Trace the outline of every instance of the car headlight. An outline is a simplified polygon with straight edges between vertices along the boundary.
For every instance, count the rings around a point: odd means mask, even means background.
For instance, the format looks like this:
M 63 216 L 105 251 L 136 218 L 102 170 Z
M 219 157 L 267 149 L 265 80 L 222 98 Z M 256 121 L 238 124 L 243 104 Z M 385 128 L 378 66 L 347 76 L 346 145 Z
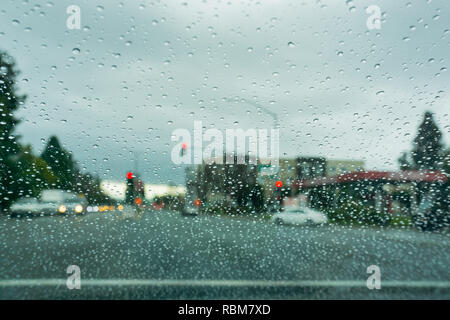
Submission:
M 76 213 L 80 213 L 84 210 L 83 209 L 82 205 L 76 205 L 74 209 Z
M 60 205 L 58 208 L 58 212 L 63 213 L 65 213 L 67 209 L 65 205 Z

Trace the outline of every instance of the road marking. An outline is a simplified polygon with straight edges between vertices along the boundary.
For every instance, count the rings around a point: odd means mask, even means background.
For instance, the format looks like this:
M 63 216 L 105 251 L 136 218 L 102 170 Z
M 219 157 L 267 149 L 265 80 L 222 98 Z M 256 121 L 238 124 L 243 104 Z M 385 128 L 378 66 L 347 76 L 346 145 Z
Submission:
M 307 287 L 358 288 L 366 288 L 366 281 L 343 280 L 331 281 L 326 280 L 308 281 L 295 281 L 251 280 L 200 280 L 166 279 L 164 280 L 152 279 L 81 279 L 81 286 L 107 287 L 110 286 L 131 287 L 138 286 L 195 287 Z M 382 281 L 382 288 L 410 288 L 414 289 L 427 288 L 433 288 L 450 289 L 450 281 Z M 44 286 L 65 286 L 67 279 L 18 279 L 16 280 L 0 280 L 0 287 L 21 287 Z

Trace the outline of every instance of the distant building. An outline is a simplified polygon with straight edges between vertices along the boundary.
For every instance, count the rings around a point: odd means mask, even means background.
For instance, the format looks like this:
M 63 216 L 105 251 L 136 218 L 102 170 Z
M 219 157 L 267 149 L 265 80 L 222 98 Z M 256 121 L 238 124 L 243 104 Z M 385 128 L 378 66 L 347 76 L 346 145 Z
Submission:
M 244 206 L 250 201 L 251 195 L 255 192 L 257 185 L 257 160 L 253 157 L 243 156 L 243 163 L 238 163 L 238 156 L 231 154 L 224 154 L 224 156 L 208 158 L 201 164 L 195 166 L 195 177 L 191 173 L 185 172 L 192 177 L 186 181 L 189 181 L 188 190 L 189 195 L 193 189 L 197 197 L 207 206 L 226 202 L 230 205 L 240 206 Z
M 296 158 L 283 158 L 279 159 L 279 166 L 274 166 L 258 164 L 258 181 L 264 191 L 265 199 L 270 202 L 275 198 L 295 193 L 298 188 L 298 182 L 302 180 L 306 180 L 324 176 L 326 173 L 326 159 L 321 157 L 300 157 Z M 275 186 L 276 181 L 282 181 L 282 186 L 281 190 Z
M 326 160 L 326 176 L 331 177 L 344 174 L 353 172 L 364 171 L 364 161 L 360 160 Z
M 259 165 L 258 176 L 258 181 L 263 187 L 267 199 L 273 198 L 277 189 L 273 186 L 277 180 L 281 181 L 285 190 L 285 194 L 297 194 L 302 181 L 337 176 L 342 174 L 364 170 L 364 161 L 358 160 L 330 160 L 323 157 L 298 157 L 296 158 L 281 158 L 279 161 L 279 167 L 274 168 L 270 166 Z

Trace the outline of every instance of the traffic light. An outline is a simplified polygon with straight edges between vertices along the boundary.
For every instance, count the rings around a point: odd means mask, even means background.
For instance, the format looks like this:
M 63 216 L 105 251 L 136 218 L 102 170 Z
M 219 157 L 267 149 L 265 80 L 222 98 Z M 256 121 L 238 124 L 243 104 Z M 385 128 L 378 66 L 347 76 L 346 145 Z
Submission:
M 126 183 L 125 202 L 128 204 L 134 204 L 135 196 L 135 187 L 134 174 L 131 172 L 127 172 L 126 177 Z
M 283 184 L 281 180 L 277 180 L 275 183 L 276 188 L 274 192 L 275 199 L 281 204 L 282 198 L 282 192 L 281 187 L 282 189 Z
M 142 205 L 142 198 L 138 197 L 137 196 L 134 202 L 136 205 Z
M 187 151 L 187 147 L 188 147 L 186 142 L 184 142 L 183 144 L 182 142 L 182 147 L 180 151 L 180 156 L 184 156 L 185 155 Z

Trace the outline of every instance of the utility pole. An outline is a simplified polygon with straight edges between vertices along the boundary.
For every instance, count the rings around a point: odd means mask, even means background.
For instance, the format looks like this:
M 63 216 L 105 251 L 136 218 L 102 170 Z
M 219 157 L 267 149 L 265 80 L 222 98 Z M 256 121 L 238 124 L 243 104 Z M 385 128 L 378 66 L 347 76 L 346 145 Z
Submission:
M 138 173 L 138 154 L 135 150 L 134 155 L 134 171 L 137 177 Z
M 273 122 L 274 129 L 279 130 L 279 127 L 278 114 L 259 104 L 251 100 L 249 100 L 245 98 L 225 98 L 224 100 L 228 102 L 237 103 L 245 103 L 254 107 L 262 111 L 268 115 L 272 118 Z M 273 190 L 274 195 L 276 196 L 281 192 L 280 188 L 273 188 L 273 184 L 269 187 Z M 279 170 L 279 166 L 276 166 L 276 172 L 274 173 L 278 174 Z

